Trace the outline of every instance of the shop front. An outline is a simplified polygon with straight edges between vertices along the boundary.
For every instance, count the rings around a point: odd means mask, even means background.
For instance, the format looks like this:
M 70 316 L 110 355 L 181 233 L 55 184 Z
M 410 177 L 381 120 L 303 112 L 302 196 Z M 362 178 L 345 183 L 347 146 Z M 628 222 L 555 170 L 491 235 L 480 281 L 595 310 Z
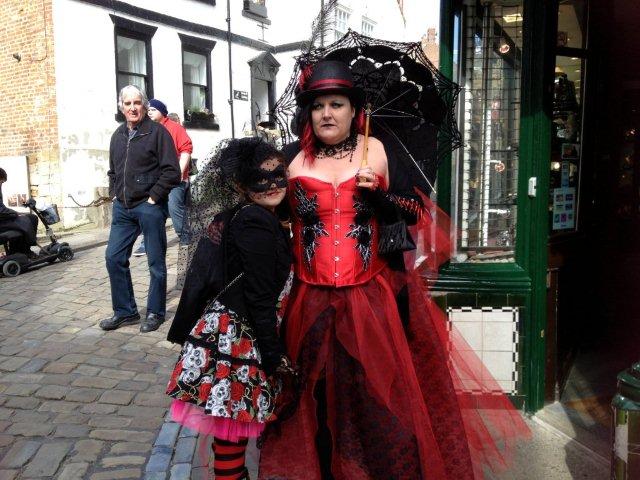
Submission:
M 617 242 L 638 233 L 638 166 L 635 160 L 635 106 L 639 107 L 634 67 L 623 68 L 625 55 L 613 31 L 620 31 L 637 12 L 625 10 L 624 2 L 573 0 L 442 0 L 440 69 L 461 86 L 457 116 L 463 143 L 440 168 L 437 191 L 439 204 L 450 213 L 455 229 L 453 260 L 443 268 L 433 289 L 450 319 L 515 403 L 533 413 L 548 403 L 561 399 L 578 356 L 625 324 L 608 308 L 621 289 L 608 286 L 612 278 L 620 278 L 621 269 L 603 258 L 605 251 L 618 248 Z M 616 233 L 626 211 L 626 236 Z M 627 41 L 635 42 L 635 31 L 629 28 Z

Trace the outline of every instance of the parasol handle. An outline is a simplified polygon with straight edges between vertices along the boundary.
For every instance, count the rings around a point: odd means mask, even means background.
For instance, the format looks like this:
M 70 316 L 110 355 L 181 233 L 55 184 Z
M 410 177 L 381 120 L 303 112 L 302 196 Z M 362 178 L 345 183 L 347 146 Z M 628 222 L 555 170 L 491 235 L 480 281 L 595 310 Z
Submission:
M 361 164 L 361 169 L 368 166 L 367 156 L 368 152 L 368 147 L 369 129 L 371 112 L 372 112 L 370 103 L 368 103 L 365 110 L 365 129 L 364 133 L 363 154 Z

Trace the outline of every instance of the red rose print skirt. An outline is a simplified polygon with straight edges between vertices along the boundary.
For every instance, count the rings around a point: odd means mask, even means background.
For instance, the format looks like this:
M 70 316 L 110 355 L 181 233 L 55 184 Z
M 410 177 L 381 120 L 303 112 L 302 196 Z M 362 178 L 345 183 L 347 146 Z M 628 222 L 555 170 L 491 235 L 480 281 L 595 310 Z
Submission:
M 206 309 L 186 340 L 167 387 L 167 394 L 174 398 L 171 409 L 172 419 L 196 431 L 230 441 L 248 437 L 258 437 L 263 430 L 266 423 L 275 419 L 274 409 L 279 386 L 271 383 L 260 365 L 260 356 L 254 331 L 245 319 L 217 301 Z

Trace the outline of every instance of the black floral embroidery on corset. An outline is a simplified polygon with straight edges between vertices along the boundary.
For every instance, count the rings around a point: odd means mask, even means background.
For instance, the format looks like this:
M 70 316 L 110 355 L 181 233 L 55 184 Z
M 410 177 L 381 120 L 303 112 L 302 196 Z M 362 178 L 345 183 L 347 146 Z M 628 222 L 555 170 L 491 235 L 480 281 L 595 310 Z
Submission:
M 311 261 L 315 253 L 315 250 L 318 245 L 317 237 L 322 236 L 329 236 L 329 234 L 325 229 L 325 225 L 320 219 L 317 212 L 318 208 L 317 194 L 309 197 L 299 181 L 296 184 L 294 195 L 297 201 L 296 211 L 303 223 L 301 239 L 303 247 L 304 260 L 306 265 L 309 270 L 311 269 Z
M 354 219 L 354 223 L 350 225 L 350 229 L 346 236 L 357 240 L 356 249 L 362 258 L 364 271 L 368 270 L 372 255 L 372 247 L 371 249 L 373 230 L 371 223 L 373 213 L 373 208 L 361 198 L 354 196 L 354 208 L 356 212 Z

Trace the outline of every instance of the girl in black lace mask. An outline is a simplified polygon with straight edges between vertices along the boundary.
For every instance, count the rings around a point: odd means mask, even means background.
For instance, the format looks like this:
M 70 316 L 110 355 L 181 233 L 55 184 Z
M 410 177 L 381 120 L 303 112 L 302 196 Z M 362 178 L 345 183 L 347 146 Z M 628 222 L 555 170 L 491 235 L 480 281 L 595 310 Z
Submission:
M 276 418 L 274 412 L 283 376 L 293 373 L 277 332 L 292 281 L 289 236 L 280 223 L 274 211 L 286 195 L 286 175 L 282 155 L 272 146 L 258 139 L 247 138 L 228 142 L 214 155 L 201 174 L 192 209 L 201 210 L 200 218 L 192 211 L 192 218 L 202 221 L 208 197 L 218 208 L 225 202 L 234 201 L 234 205 L 209 217 L 206 227 L 200 229 L 198 242 L 189 268 L 178 308 L 168 336 L 169 341 L 182 344 L 182 350 L 166 390 L 173 399 L 171 413 L 174 420 L 207 435 L 213 435 L 215 479 L 245 479 L 249 477 L 243 460 L 248 438 L 258 437 L 268 423 Z

